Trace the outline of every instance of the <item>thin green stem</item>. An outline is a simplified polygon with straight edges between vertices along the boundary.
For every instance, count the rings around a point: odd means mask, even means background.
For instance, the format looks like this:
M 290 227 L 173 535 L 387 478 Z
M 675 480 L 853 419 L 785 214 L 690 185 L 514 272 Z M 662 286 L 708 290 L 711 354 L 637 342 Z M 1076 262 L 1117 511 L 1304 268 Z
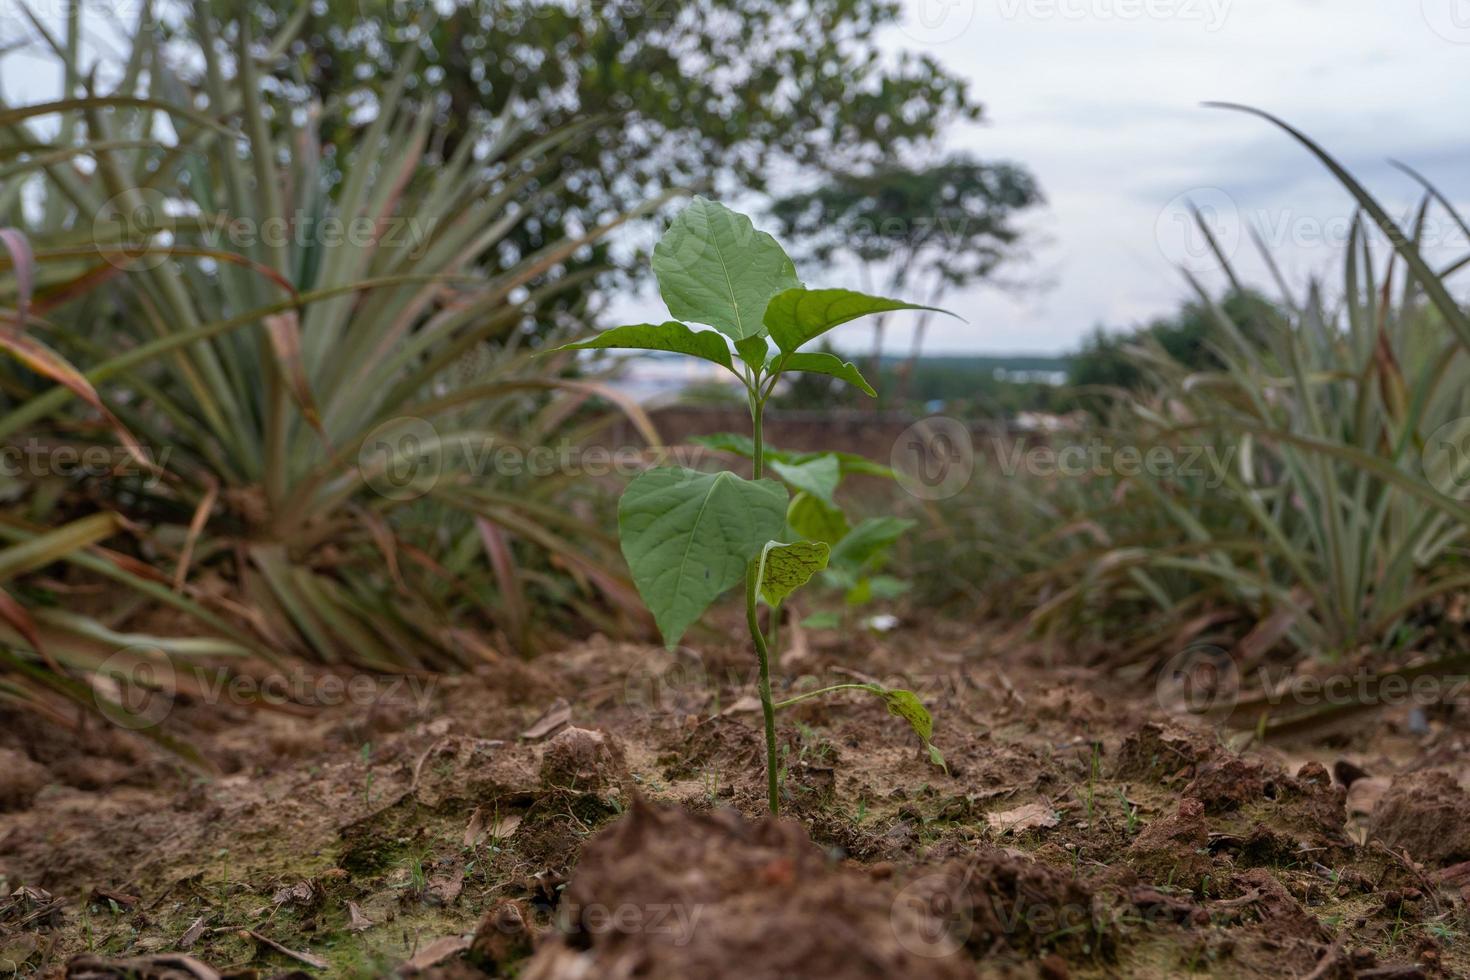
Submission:
M 759 667 L 759 694 L 763 710 L 767 756 L 768 793 L 770 810 L 773 815 L 779 813 L 779 775 L 777 767 L 777 745 L 774 709 L 769 670 L 770 653 L 758 619 L 758 563 L 752 562 L 748 569 L 746 583 L 746 608 L 748 629 L 756 649 Z M 756 374 L 750 400 L 752 423 L 753 457 L 753 479 L 760 480 L 763 475 L 764 452 L 763 441 L 763 400 L 758 397 L 759 378 Z
M 763 710 L 767 755 L 768 794 L 770 811 L 774 815 L 779 813 L 779 775 L 777 767 L 777 746 L 775 726 L 775 708 L 772 695 L 769 666 L 769 651 L 758 621 L 756 595 L 756 567 L 753 562 L 747 576 L 746 607 L 748 628 L 757 651 L 759 670 L 759 694 Z
M 873 685 L 860 683 L 844 683 L 809 692 L 773 704 L 773 709 L 781 709 L 834 692 L 846 690 L 861 690 L 871 693 L 880 693 Z

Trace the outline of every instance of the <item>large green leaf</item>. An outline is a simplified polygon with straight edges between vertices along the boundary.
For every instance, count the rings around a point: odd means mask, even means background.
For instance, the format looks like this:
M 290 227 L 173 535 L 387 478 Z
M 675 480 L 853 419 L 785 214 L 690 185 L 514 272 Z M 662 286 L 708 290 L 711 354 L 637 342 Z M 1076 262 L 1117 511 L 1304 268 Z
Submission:
M 812 576 L 826 567 L 830 551 L 827 543 L 810 541 L 787 543 L 771 541 L 763 549 L 757 579 L 760 594 L 771 606 L 777 606 L 796 590 L 807 583 Z
M 948 313 L 937 308 L 878 297 L 843 289 L 822 289 L 814 290 L 798 287 L 783 291 L 771 298 L 764 314 L 764 324 L 779 347 L 787 353 L 796 352 L 803 344 L 837 326 L 865 315 L 902 310 L 929 310 Z
M 630 483 L 619 502 L 619 527 L 622 549 L 640 594 L 652 613 L 667 645 L 672 648 L 715 599 L 742 579 L 753 559 L 784 529 L 788 492 L 775 480 L 748 481 L 728 472 L 713 474 L 678 468 L 657 468 L 647 471 Z
M 590 340 L 559 346 L 555 351 L 594 349 L 634 349 L 664 351 L 695 356 L 717 364 L 727 369 L 733 369 L 728 342 L 722 335 L 709 331 L 696 331 L 678 321 L 668 321 L 661 324 L 639 324 L 609 328 Z
M 835 355 L 824 352 L 801 352 L 788 355 L 779 361 L 783 373 L 792 371 L 827 375 L 834 377 L 858 388 L 870 396 L 876 396 L 876 392 L 853 363 L 843 361 Z
M 817 498 L 829 505 L 834 505 L 833 496 L 841 479 L 840 462 L 834 454 L 824 454 L 807 461 L 797 463 L 774 459 L 770 465 L 771 470 L 794 488 Z
M 672 314 L 678 319 L 707 324 L 736 340 L 763 334 L 763 315 L 773 295 L 800 285 L 792 261 L 771 235 L 756 230 L 748 217 L 699 196 L 676 217 L 655 248 L 652 264 L 663 297 Z

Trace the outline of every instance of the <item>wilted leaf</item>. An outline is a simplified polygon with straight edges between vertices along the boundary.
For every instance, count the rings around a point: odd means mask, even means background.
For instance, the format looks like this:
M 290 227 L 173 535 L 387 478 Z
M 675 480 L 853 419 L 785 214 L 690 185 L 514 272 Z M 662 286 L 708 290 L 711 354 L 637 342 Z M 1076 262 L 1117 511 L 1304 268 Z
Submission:
M 822 542 L 805 541 L 786 544 L 773 541 L 767 544 L 762 554 L 758 577 L 759 594 L 772 606 L 778 605 L 826 566 L 830 550 L 828 545 Z

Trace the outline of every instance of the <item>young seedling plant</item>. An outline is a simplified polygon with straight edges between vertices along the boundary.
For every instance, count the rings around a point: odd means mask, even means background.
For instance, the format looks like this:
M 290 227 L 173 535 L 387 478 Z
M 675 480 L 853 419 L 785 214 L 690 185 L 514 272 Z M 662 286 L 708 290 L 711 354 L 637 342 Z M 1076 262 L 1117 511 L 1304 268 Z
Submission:
M 750 439 L 723 436 L 724 445 L 750 457 L 752 477 L 674 467 L 651 468 L 629 483 L 619 502 L 619 538 L 635 583 L 671 650 L 714 601 L 743 581 L 746 621 L 759 666 L 758 684 L 764 719 L 770 811 L 780 812 L 775 710 L 838 691 L 860 690 L 882 698 L 891 713 L 908 721 L 936 765 L 945 764 L 932 744 L 933 718 L 914 692 L 863 683 L 840 684 L 775 702 L 772 695 L 770 665 L 782 602 L 838 558 L 859 559 L 889 545 L 907 525 L 895 518 L 876 518 L 852 528 L 831 497 L 843 473 L 883 469 L 850 454 L 787 454 L 766 448 L 762 433 L 764 409 L 781 376 L 791 372 L 823 373 L 876 394 L 855 366 L 828 352 L 804 352 L 801 347 L 835 327 L 868 314 L 927 307 L 841 289 L 808 289 L 798 280 L 793 262 L 771 235 L 756 230 L 748 217 L 698 196 L 674 220 L 655 248 L 651 266 L 674 321 L 616 327 L 558 350 L 609 349 L 666 351 L 701 358 L 733 373 L 745 388 L 752 424 Z M 764 601 L 770 608 L 771 637 L 760 628 L 758 607 Z M 780 480 L 766 476 L 767 463 Z

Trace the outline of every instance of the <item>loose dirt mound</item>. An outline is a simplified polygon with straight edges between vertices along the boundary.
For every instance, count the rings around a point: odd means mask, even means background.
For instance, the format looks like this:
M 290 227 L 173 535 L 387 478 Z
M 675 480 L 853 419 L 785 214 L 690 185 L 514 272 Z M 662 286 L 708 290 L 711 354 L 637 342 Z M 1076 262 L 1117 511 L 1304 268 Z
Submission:
M 1372 813 L 1370 824 L 1371 833 L 1389 846 L 1407 852 L 1414 860 L 1435 866 L 1470 860 L 1470 795 L 1448 774 L 1436 769 L 1399 776 L 1394 779 Z
M 892 976 L 968 977 L 971 971 L 956 956 L 930 956 L 931 938 L 946 928 L 923 904 L 896 902 L 893 890 L 866 875 L 835 867 L 796 821 L 767 818 L 750 823 L 729 810 L 701 816 L 640 803 L 622 820 L 587 845 L 557 914 L 567 933 L 539 949 L 524 973 L 526 980 L 570 980 L 574 978 L 691 977 L 766 980 L 803 976 L 853 980 L 879 980 Z

